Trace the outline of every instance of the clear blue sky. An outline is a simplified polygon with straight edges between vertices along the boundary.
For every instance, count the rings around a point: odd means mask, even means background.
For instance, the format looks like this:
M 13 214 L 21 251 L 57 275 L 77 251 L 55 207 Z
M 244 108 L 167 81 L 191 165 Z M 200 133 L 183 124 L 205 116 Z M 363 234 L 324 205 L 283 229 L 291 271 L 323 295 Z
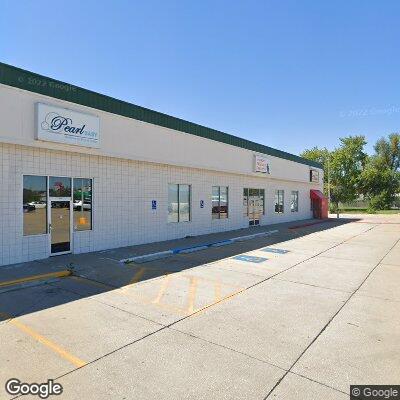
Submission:
M 313 145 L 335 147 L 339 137 L 351 134 L 365 134 L 369 142 L 368 151 L 379 137 L 400 129 L 400 0 L 355 0 L 331 1 L 306 0 L 246 1 L 81 1 L 0 1 L 0 60 L 4 62 L 150 108 L 297 154 Z

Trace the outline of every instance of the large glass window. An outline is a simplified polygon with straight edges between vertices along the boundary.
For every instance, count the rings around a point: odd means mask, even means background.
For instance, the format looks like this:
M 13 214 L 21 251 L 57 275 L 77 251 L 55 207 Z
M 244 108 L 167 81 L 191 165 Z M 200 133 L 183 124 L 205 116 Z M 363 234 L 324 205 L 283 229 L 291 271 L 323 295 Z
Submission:
M 291 194 L 291 212 L 298 212 L 298 206 L 299 192 L 297 191 L 292 191 Z
M 243 216 L 247 217 L 249 215 L 248 206 L 248 188 L 244 188 L 243 191 Z
M 23 178 L 23 231 L 24 235 L 28 235 L 47 234 L 47 176 L 35 176 L 25 175 Z
M 284 190 L 276 190 L 275 193 L 275 213 L 284 213 Z
M 190 221 L 190 185 L 179 185 L 179 222 L 185 222 Z
M 228 187 L 222 186 L 212 186 L 212 219 L 224 219 L 228 218 Z
M 191 201 L 191 186 L 183 184 L 169 184 L 168 189 L 168 222 L 185 222 L 190 221 L 191 215 L 191 209 L 190 205 Z
M 74 230 L 78 231 L 91 230 L 92 228 L 92 180 L 85 178 L 73 178 L 73 218 Z
M 71 178 L 65 177 L 49 177 L 49 196 L 52 197 L 71 197 Z

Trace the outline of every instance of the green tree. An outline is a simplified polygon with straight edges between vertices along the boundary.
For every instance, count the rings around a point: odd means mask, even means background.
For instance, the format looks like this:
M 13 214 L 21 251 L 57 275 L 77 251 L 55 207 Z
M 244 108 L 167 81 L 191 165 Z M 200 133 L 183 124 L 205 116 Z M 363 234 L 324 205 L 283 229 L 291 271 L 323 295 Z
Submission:
M 369 157 L 368 162 L 361 176 L 360 183 L 360 190 L 369 200 L 369 209 L 376 210 L 386 209 L 391 207 L 396 198 L 396 194 L 400 192 L 400 134 L 394 133 L 385 138 L 380 138 L 374 146 L 375 152 L 373 156 Z
M 367 160 L 367 155 L 364 151 L 364 147 L 366 143 L 364 136 L 348 136 L 350 137 L 340 138 L 340 146 L 332 151 L 327 150 L 326 148 L 320 149 L 316 147 L 312 149 L 304 151 L 301 156 L 311 160 L 321 162 L 324 167 L 324 181 L 325 193 L 327 193 L 327 184 L 329 178 L 331 196 L 330 201 L 337 213 L 339 209 L 339 203 L 343 203 L 355 200 L 358 196 L 360 176 Z
M 366 144 L 365 137 L 361 136 L 351 136 L 344 138 L 340 138 L 341 145 L 331 153 L 330 162 L 331 201 L 337 213 L 339 209 L 339 203 L 344 203 L 354 201 L 357 197 L 359 193 L 360 180 L 361 174 L 367 161 L 367 154 L 363 151 Z
M 400 133 L 391 133 L 386 140 L 386 138 L 382 138 L 378 140 L 374 147 L 375 153 L 375 157 L 380 158 L 382 163 L 394 171 L 398 171 L 400 168 Z

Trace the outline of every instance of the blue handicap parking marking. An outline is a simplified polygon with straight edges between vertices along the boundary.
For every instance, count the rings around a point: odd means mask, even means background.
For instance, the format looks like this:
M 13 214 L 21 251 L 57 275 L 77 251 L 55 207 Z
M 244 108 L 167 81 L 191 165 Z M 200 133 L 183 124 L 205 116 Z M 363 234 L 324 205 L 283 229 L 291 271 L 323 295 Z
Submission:
M 233 259 L 241 261 L 249 262 L 254 263 L 259 263 L 269 260 L 266 258 L 253 256 L 245 255 L 237 255 L 239 256 L 234 256 Z
M 273 248 L 269 248 L 267 247 L 260 250 L 266 252 L 270 253 L 281 254 L 285 254 L 289 252 L 289 250 L 279 249 Z

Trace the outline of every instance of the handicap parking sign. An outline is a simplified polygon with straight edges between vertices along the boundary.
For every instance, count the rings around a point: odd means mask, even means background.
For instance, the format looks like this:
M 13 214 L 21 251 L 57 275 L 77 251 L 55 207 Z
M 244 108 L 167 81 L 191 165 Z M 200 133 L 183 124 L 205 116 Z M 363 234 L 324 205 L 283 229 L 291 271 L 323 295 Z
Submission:
M 200 208 L 204 208 L 204 200 L 200 200 Z
M 152 210 L 156 210 L 157 208 L 157 201 L 156 200 L 152 200 Z

